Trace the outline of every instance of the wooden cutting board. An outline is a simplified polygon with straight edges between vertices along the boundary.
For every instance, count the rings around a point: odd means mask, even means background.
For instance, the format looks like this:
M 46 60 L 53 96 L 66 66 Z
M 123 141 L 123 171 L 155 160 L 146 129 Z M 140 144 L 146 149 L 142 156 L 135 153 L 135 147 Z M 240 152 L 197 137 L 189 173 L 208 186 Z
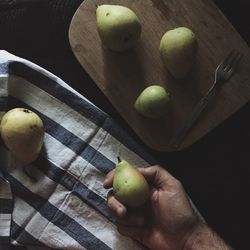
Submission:
M 72 49 L 77 59 L 122 116 L 143 141 L 150 147 L 159 151 L 176 151 L 170 144 L 170 140 L 175 136 L 194 106 L 211 85 L 214 79 L 215 68 L 234 47 L 243 53 L 244 57 L 239 66 L 236 74 L 225 84 L 185 139 L 180 149 L 188 147 L 221 123 L 248 102 L 250 98 L 250 52 L 248 46 L 212 1 L 204 0 L 122 0 L 105 0 L 85 0 L 76 12 L 72 20 L 69 31 L 69 38 Z M 128 7 L 135 11 L 142 23 L 142 34 L 140 40 L 134 49 L 124 53 L 113 52 L 103 48 L 97 32 L 95 12 L 96 6 L 102 4 L 120 4 Z M 159 53 L 159 44 L 162 36 L 166 31 L 179 26 L 185 26 L 190 28 L 198 35 L 199 51 L 196 65 L 192 73 L 182 82 L 174 80 L 163 66 Z M 135 100 L 141 91 L 147 86 L 152 84 L 159 84 L 167 88 L 172 97 L 171 109 L 168 115 L 162 119 L 154 120 L 144 118 L 137 113 L 133 106 Z

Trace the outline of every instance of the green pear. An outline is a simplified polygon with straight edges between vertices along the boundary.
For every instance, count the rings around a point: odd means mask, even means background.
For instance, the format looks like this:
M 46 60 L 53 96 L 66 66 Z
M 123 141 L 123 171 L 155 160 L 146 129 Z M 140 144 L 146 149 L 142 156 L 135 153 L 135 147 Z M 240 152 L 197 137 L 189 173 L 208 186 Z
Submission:
M 170 95 L 165 89 L 165 88 L 159 85 L 152 85 L 146 88 L 145 88 L 137 98 L 134 104 L 134 106 L 137 111 L 137 112 L 146 117 L 151 118 L 159 118 L 163 116 L 168 112 L 169 108 L 170 99 Z
M 141 31 L 141 25 L 139 20 L 135 13 L 130 9 L 124 6 L 118 5 L 113 5 L 105 4 L 97 7 L 96 12 L 96 20 L 97 24 L 98 32 L 103 44 L 108 48 L 115 51 L 123 51 L 132 48 L 140 37 Z
M 135 168 L 128 163 L 127 161 L 123 160 L 116 165 L 114 177 L 113 182 L 113 191 L 115 198 L 125 205 L 129 206 L 130 207 L 138 207 L 142 205 L 148 200 L 149 196 L 149 186 L 146 180 L 142 174 Z
M 41 150 L 43 144 L 44 134 L 44 126 L 42 121 L 38 115 L 31 111 L 27 109 L 21 108 L 14 108 L 6 113 L 3 117 L 1 123 L 1 136 L 5 144 L 10 151 L 21 163 L 25 165 L 30 163 L 34 161 L 38 156 Z
M 195 62 L 198 49 L 198 44 L 196 36 L 191 30 L 185 27 L 180 27 L 166 32 L 163 36 L 160 42 L 160 54 L 164 64 L 173 77 L 177 79 L 182 79 L 186 77 L 193 67 Z

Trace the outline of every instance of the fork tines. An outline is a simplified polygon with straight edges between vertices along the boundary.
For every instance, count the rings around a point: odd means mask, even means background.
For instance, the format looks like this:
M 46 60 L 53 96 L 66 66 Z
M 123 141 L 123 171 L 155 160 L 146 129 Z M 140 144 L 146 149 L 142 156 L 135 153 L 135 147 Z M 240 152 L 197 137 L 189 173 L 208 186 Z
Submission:
M 237 65 L 241 59 L 242 58 L 242 54 L 238 51 L 235 49 L 233 49 L 226 58 L 223 63 L 224 68 L 223 69 L 227 71 L 229 71 L 237 66 Z

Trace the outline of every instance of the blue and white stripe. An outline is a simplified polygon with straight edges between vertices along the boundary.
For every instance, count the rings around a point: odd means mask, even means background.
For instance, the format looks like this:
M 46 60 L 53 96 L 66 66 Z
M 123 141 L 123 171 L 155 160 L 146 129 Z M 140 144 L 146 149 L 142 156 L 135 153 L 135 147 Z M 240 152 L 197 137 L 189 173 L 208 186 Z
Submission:
M 136 166 L 146 166 L 155 162 L 147 153 L 142 146 L 138 144 L 106 114 L 54 75 L 32 63 L 9 54 L 4 51 L 0 51 L 0 112 L 15 107 L 26 107 L 36 112 L 44 121 L 46 128 L 44 147 L 39 159 L 26 169 L 35 179 L 27 177 L 1 142 L 0 149 L 0 166 L 5 178 L 10 182 L 0 181 L 1 185 L 11 184 L 12 190 L 8 192 L 0 190 L 0 247 L 2 242 L 9 243 L 10 239 L 13 245 L 35 246 L 43 249 L 44 247 L 62 249 L 144 249 L 138 243 L 119 234 L 106 208 L 106 199 L 107 191 L 101 186 L 106 173 L 113 169 L 117 156 L 126 159 Z M 9 215 L 7 219 L 2 220 L 2 215 Z M 4 220 L 8 224 L 1 224 Z
M 10 233 L 11 219 L 13 207 L 13 202 L 10 184 L 4 177 L 0 170 L 0 246 L 7 245 L 9 245 L 10 241 Z M 7 102 L 7 97 L 8 93 L 7 89 L 8 85 L 7 68 L 8 65 L 6 63 L 0 64 L 0 115 L 0 120 L 6 108 Z M 0 152 L 0 156 L 2 156 L 2 152 Z M 0 164 L 0 168 L 1 170 L 1 166 Z
M 3 245 L 8 245 L 10 242 L 10 233 L 11 219 L 13 207 L 12 192 L 11 194 L 10 184 L 5 179 L 1 173 L 0 174 L 0 246 Z

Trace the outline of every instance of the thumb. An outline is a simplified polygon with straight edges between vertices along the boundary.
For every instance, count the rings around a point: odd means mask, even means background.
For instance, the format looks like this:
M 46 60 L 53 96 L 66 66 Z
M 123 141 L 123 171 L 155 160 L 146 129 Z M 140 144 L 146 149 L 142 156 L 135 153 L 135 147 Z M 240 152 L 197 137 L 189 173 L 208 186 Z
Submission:
M 149 183 L 150 184 L 156 188 L 165 188 L 170 185 L 176 183 L 178 180 L 173 177 L 169 172 L 160 166 L 159 165 L 155 165 L 153 166 L 152 166 L 144 168 L 138 168 L 138 170 L 146 179 Z

